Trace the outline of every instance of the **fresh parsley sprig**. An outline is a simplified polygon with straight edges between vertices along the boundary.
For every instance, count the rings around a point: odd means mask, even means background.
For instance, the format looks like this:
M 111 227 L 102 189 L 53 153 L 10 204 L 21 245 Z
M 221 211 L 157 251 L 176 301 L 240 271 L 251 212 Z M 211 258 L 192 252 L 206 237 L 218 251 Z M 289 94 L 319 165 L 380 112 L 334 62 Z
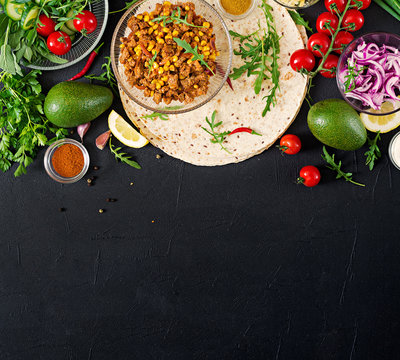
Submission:
M 217 111 L 214 111 L 211 117 L 211 122 L 206 116 L 206 121 L 209 126 L 211 130 L 211 131 L 203 127 L 201 128 L 205 131 L 210 135 L 212 136 L 211 142 L 215 144 L 217 143 L 222 147 L 220 148 L 230 154 L 232 153 L 226 149 L 223 144 L 223 143 L 225 139 L 230 133 L 231 132 L 225 132 L 219 133 L 215 131 L 216 128 L 222 125 L 222 121 L 215 123 Z
M 162 22 L 164 27 L 168 24 L 171 23 L 179 23 L 184 24 L 191 27 L 199 28 L 203 28 L 203 26 L 197 26 L 188 22 L 187 19 L 188 19 L 188 15 L 186 14 L 183 20 L 181 17 L 181 10 L 179 6 L 177 9 L 172 11 L 170 15 L 163 15 L 156 18 L 151 21 L 159 23 Z
M 331 170 L 336 171 L 337 174 L 336 179 L 344 178 L 346 181 L 358 186 L 365 187 L 365 184 L 362 184 L 354 181 L 352 177 L 353 174 L 349 172 L 345 172 L 341 169 L 342 163 L 340 160 L 338 164 L 336 164 L 335 159 L 335 153 L 331 156 L 327 151 L 325 146 L 323 146 L 323 150 L 322 159 L 329 165 L 325 165 Z
M 131 156 L 121 151 L 123 149 L 120 147 L 115 147 L 112 143 L 112 137 L 110 137 L 109 142 L 109 147 L 111 152 L 115 157 L 115 159 L 120 161 L 132 167 L 137 169 L 141 169 L 141 167 L 136 161 L 132 160 L 131 161 Z
M 372 171 L 375 165 L 375 163 L 381 156 L 382 155 L 380 150 L 377 144 L 377 142 L 381 140 L 380 132 L 379 130 L 375 138 L 373 139 L 368 138 L 369 150 L 363 155 L 367 156 L 365 166 L 366 164 L 369 168 L 371 172 Z
M 57 128 L 51 125 L 44 115 L 43 106 L 45 97 L 37 77 L 42 73 L 36 69 L 24 75 L 13 75 L 4 71 L 0 73 L 0 81 L 3 86 L 0 91 L 0 105 L 1 109 L 0 122 L 0 170 L 4 172 L 10 169 L 13 163 L 18 163 L 19 165 L 14 174 L 16 177 L 26 173 L 26 169 L 33 161 L 39 148 L 50 144 L 56 140 L 63 138 L 68 134 L 67 129 Z M 48 138 L 49 134 L 52 138 Z
M 204 59 L 204 55 L 198 53 L 198 47 L 196 44 L 195 48 L 192 48 L 191 45 L 184 40 L 177 38 L 173 38 L 173 39 L 177 44 L 178 46 L 182 47 L 185 51 L 185 53 L 188 53 L 193 55 L 192 62 L 193 60 L 193 62 L 197 60 L 203 65 L 210 70 L 213 75 L 215 75 L 215 74 L 208 64 Z
M 102 74 L 98 75 L 88 75 L 84 77 L 92 81 L 95 80 L 102 82 L 108 85 L 116 96 L 119 96 L 118 89 L 118 85 L 114 74 L 112 70 L 111 62 L 111 58 L 109 57 L 105 57 L 106 62 L 102 65 L 101 69 L 104 70 Z

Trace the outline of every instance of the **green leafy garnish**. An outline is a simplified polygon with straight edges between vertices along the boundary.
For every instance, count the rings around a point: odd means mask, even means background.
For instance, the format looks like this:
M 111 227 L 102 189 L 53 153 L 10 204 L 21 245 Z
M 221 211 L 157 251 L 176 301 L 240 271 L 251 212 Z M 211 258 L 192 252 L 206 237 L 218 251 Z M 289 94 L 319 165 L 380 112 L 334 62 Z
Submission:
M 159 118 L 160 120 L 167 121 L 169 120 L 169 118 L 168 114 L 159 113 L 157 112 L 153 112 L 152 114 L 141 116 L 146 119 L 151 119 L 156 120 L 154 119 Z
M 102 65 L 101 69 L 104 70 L 102 74 L 98 75 L 88 75 L 84 77 L 90 80 L 96 80 L 104 83 L 108 85 L 114 93 L 115 95 L 119 96 L 118 89 L 118 85 L 114 74 L 112 70 L 111 63 L 111 58 L 109 57 L 105 57 L 106 62 Z
M 240 40 L 239 50 L 234 50 L 234 54 L 241 57 L 244 61 L 244 65 L 239 68 L 234 68 L 230 77 L 235 80 L 239 78 L 246 73 L 248 77 L 255 75 L 256 79 L 254 85 L 255 94 L 259 94 L 262 88 L 262 84 L 264 80 L 269 79 L 272 81 L 273 85 L 268 94 L 262 100 L 266 99 L 266 105 L 263 111 L 262 116 L 264 117 L 271 107 L 276 105 L 276 92 L 280 89 L 279 82 L 280 75 L 278 62 L 280 51 L 279 36 L 276 30 L 272 13 L 272 7 L 263 0 L 261 7 L 267 20 L 267 30 L 261 28 L 260 22 L 258 25 L 259 29 L 252 34 L 244 36 L 230 30 L 230 35 Z
M 201 64 L 205 66 L 211 71 L 214 76 L 215 74 L 204 59 L 204 55 L 198 53 L 198 47 L 196 44 L 195 48 L 192 48 L 191 45 L 184 40 L 177 38 L 173 38 L 173 39 L 177 44 L 178 46 L 182 47 L 185 51 L 185 53 L 188 53 L 193 55 L 192 61 L 194 62 L 194 61 L 198 60 Z
M 357 61 L 352 65 L 350 65 L 350 59 L 348 59 L 348 67 L 347 72 L 344 78 L 345 80 L 344 84 L 345 88 L 345 93 L 352 92 L 356 87 L 356 80 L 359 75 L 366 69 L 363 65 L 360 69 L 357 69 Z
M 0 92 L 0 104 L 1 108 L 0 123 L 0 170 L 4 172 L 9 170 L 13 162 L 20 163 L 14 174 L 16 177 L 26 173 L 26 169 L 32 162 L 39 148 L 50 144 L 56 140 L 63 138 L 68 134 L 66 129 L 54 127 L 46 118 L 43 111 L 43 107 L 45 96 L 42 92 L 42 88 L 37 78 L 42 73 L 36 69 L 23 76 L 19 75 L 13 75 L 4 71 L 0 73 L 0 81 L 3 86 Z M 49 139 L 47 134 L 53 134 L 53 138 Z
M 153 57 L 149 61 L 148 70 L 149 68 L 149 76 L 150 74 L 152 69 L 155 61 L 157 57 L 158 54 L 157 51 L 156 51 Z
M 325 146 L 323 146 L 323 150 L 322 159 L 329 165 L 325 165 L 332 170 L 337 172 L 336 180 L 337 179 L 344 178 L 346 181 L 351 183 L 355 185 L 365 187 L 365 185 L 354 181 L 352 177 L 353 174 L 349 172 L 347 173 L 345 172 L 341 169 L 342 163 L 340 160 L 338 164 L 335 163 L 335 153 L 331 156 L 327 151 Z
M 365 165 L 369 166 L 370 171 L 372 171 L 375 165 L 375 163 L 380 157 L 381 159 L 381 152 L 377 144 L 377 142 L 381 140 L 380 132 L 379 130 L 375 138 L 373 139 L 368 138 L 369 150 L 363 155 L 367 156 L 366 162 Z
M 154 22 L 159 22 L 157 23 L 163 22 L 163 24 L 164 28 L 167 24 L 172 23 L 179 23 L 184 24 L 191 27 L 199 28 L 203 28 L 203 26 L 197 26 L 188 22 L 187 20 L 188 16 L 187 13 L 183 20 L 182 18 L 181 20 L 181 10 L 179 6 L 177 9 L 172 11 L 171 15 L 167 15 L 167 16 L 163 15 L 156 18 L 151 21 Z
M 131 156 L 121 151 L 121 147 L 114 148 L 116 147 L 112 144 L 112 137 L 110 137 L 109 142 L 109 147 L 111 152 L 115 157 L 115 159 L 120 161 L 132 167 L 137 169 L 141 169 L 141 166 L 135 161 L 131 160 Z
M 215 122 L 217 111 L 214 111 L 211 118 L 211 122 L 206 116 L 206 121 L 209 126 L 211 130 L 211 131 L 203 127 L 201 128 L 205 131 L 210 135 L 212 136 L 211 142 L 220 144 L 222 150 L 226 151 L 227 153 L 231 154 L 223 145 L 223 143 L 225 139 L 230 133 L 231 132 L 225 132 L 219 133 L 215 131 L 216 128 L 222 125 L 222 121 L 215 123 Z
M 134 1 L 125 2 L 125 7 L 121 9 L 110 12 L 109 13 L 109 14 L 113 14 L 121 12 L 127 10 L 133 5 L 140 0 L 132 0 Z
M 296 11 L 292 10 L 288 10 L 289 13 L 291 17 L 297 25 L 304 26 L 308 31 L 313 32 L 312 28 L 309 26 L 309 22 L 304 19 L 301 14 L 300 14 Z

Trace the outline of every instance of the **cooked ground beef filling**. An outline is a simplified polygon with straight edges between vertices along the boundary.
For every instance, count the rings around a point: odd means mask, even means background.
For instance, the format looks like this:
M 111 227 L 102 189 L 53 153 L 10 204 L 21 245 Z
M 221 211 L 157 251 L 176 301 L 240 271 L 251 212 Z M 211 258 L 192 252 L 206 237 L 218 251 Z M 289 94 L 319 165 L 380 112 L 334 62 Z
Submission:
M 209 86 L 209 81 L 216 68 L 215 60 L 219 54 L 215 45 L 215 34 L 213 34 L 213 25 L 201 16 L 195 13 L 195 5 L 190 2 L 174 5 L 167 1 L 162 4 L 158 4 L 153 12 L 140 14 L 129 19 L 128 26 L 132 31 L 128 37 L 121 38 L 121 51 L 120 62 L 125 66 L 125 74 L 130 85 L 144 91 L 145 97 L 152 97 L 156 104 L 163 102 L 168 105 L 174 100 L 183 103 L 191 103 L 196 97 L 206 94 Z M 197 60 L 193 61 L 193 55 L 186 53 L 173 39 L 178 38 L 187 42 L 194 49 L 197 45 L 197 53 L 204 56 L 204 60 L 212 70 L 212 72 Z M 177 17 L 197 27 L 187 25 L 173 20 L 172 16 Z M 162 21 L 159 17 L 164 17 Z

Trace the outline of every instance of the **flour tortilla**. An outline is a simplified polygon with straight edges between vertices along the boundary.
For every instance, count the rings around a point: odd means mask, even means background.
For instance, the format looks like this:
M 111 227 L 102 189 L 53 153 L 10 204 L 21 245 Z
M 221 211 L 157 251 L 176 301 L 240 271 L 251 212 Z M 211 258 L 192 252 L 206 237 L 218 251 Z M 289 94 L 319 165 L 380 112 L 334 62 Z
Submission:
M 304 47 L 304 42 L 308 38 L 303 27 L 301 33 L 285 8 L 271 0 L 267 2 L 272 6 L 277 32 L 282 37 L 280 41 L 281 50 L 279 63 L 280 73 L 280 91 L 277 95 L 277 105 L 263 118 L 261 114 L 265 106 L 265 102 L 262 98 L 267 95 L 272 84 L 270 80 L 264 80 L 263 89 L 259 95 L 255 95 L 253 85 L 255 78 L 243 76 L 237 80 L 233 81 L 234 93 L 226 84 L 221 90 L 219 94 L 207 104 L 198 109 L 188 113 L 176 115 L 169 115 L 169 120 L 165 121 L 158 119 L 143 119 L 143 115 L 147 115 L 152 113 L 134 103 L 120 88 L 122 102 L 128 116 L 146 138 L 155 146 L 174 157 L 198 166 L 216 166 L 240 162 L 263 152 L 276 142 L 285 132 L 296 118 L 305 97 L 307 85 L 307 78 L 293 71 L 290 66 L 290 55 L 296 50 Z M 207 127 L 205 119 L 206 115 L 210 118 L 214 110 L 217 110 L 217 121 L 224 121 L 217 131 L 230 131 L 238 127 L 250 127 L 263 136 L 258 136 L 245 133 L 232 136 L 228 138 L 224 145 L 231 153 L 221 150 L 219 144 L 210 143 L 210 136 L 201 127 Z M 226 21 L 230 29 L 242 34 L 248 34 L 257 30 L 257 22 L 261 20 L 261 26 L 266 27 L 265 17 L 261 9 L 257 8 L 248 18 L 236 22 Z M 244 62 L 238 56 L 234 56 L 232 68 L 241 66 Z M 233 43 L 234 48 L 238 48 L 238 42 Z M 214 1 L 208 1 L 214 6 Z

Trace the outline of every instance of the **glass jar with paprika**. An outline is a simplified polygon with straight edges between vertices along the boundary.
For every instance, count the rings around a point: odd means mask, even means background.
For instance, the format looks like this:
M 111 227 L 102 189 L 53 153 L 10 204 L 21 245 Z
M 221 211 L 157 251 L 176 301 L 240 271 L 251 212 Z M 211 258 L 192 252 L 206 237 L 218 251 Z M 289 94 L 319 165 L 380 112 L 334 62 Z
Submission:
M 89 167 L 90 161 L 89 155 L 85 147 L 77 141 L 72 139 L 62 139 L 50 145 L 46 152 L 44 159 L 44 165 L 47 173 L 52 179 L 61 183 L 66 184 L 74 183 L 80 180 L 86 173 Z

